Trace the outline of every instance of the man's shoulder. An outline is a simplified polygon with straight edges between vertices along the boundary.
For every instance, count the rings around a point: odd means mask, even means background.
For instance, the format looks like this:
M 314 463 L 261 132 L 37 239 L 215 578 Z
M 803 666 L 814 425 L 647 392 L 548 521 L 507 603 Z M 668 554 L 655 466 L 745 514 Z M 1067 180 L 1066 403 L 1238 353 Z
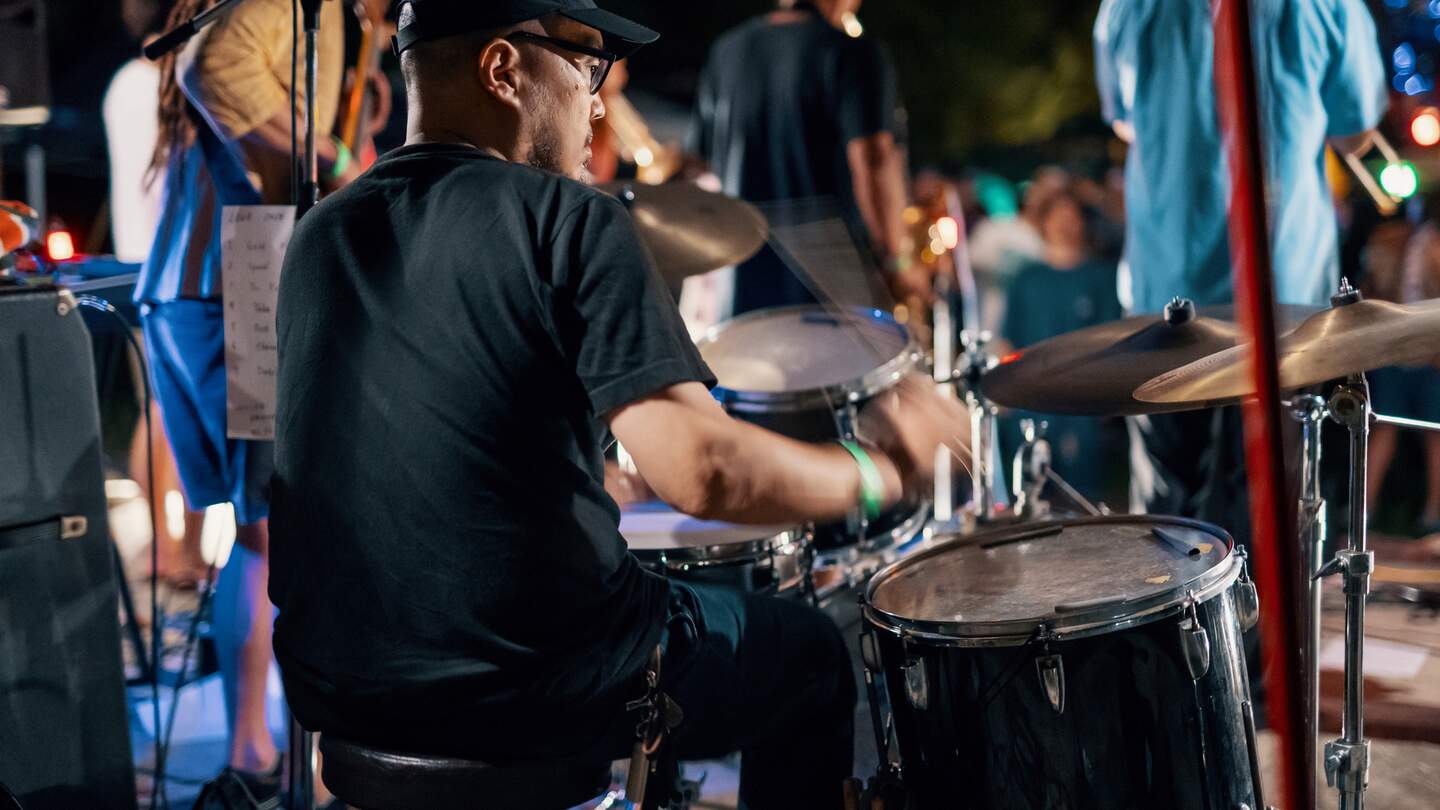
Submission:
M 401 153 L 384 159 L 355 182 L 325 198 L 306 218 L 322 224 L 343 222 L 377 206 L 389 210 L 396 204 L 395 191 L 403 188 L 405 195 L 413 199 L 423 197 L 463 219 L 471 208 L 478 213 L 508 208 L 524 210 L 526 219 L 535 223 L 543 232 L 558 226 L 573 213 L 584 208 L 623 206 L 615 197 L 583 183 L 529 166 L 475 153 L 446 151 L 437 153 Z

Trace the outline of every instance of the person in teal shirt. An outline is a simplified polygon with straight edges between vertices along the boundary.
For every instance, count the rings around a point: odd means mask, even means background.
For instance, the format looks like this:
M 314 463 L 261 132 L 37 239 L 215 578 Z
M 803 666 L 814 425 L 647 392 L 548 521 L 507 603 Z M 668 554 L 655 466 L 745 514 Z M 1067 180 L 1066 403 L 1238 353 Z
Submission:
M 1091 256 L 1083 207 L 1068 189 L 1050 193 L 1037 207 L 1036 214 L 1045 248 L 1042 259 L 1024 261 L 1007 285 L 1007 304 L 1001 336 L 1015 348 L 1024 348 L 1051 337 L 1120 318 L 1122 312 L 1116 296 L 1116 269 L 1114 264 Z M 1105 485 L 1113 466 L 1123 461 L 1123 453 L 1116 453 L 1118 426 L 1093 417 L 1047 414 L 1018 411 L 1006 418 L 1003 434 L 1007 460 L 1020 442 L 1019 420 L 1026 417 L 1048 422 L 1046 437 L 1051 446 L 1054 470 L 1092 501 L 1106 498 Z M 1077 508 L 1066 502 L 1064 508 Z
M 1186 296 L 1200 306 L 1232 302 L 1231 266 L 1227 233 L 1228 175 L 1216 109 L 1213 62 L 1213 30 L 1209 0 L 1103 0 L 1094 28 L 1097 83 L 1104 117 L 1131 146 L 1126 167 L 1127 238 L 1119 276 L 1119 297 L 1129 312 L 1159 312 L 1173 296 Z M 1280 303 L 1325 305 L 1338 282 L 1337 226 L 1324 168 L 1327 140 L 1348 151 L 1368 146 L 1366 133 L 1377 125 L 1387 106 L 1386 77 L 1372 17 L 1361 0 L 1251 0 L 1276 299 Z

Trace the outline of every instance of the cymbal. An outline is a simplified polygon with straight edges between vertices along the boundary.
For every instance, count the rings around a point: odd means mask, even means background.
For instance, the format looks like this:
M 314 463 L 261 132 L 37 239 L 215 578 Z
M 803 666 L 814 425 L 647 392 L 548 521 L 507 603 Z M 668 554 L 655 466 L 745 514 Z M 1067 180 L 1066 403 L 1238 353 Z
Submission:
M 1377 300 L 1362 300 L 1321 310 L 1277 341 L 1279 380 L 1281 390 L 1300 389 L 1375 368 L 1426 361 L 1440 355 L 1440 298 L 1407 305 Z M 1236 346 L 1161 374 L 1136 389 L 1134 397 L 1148 403 L 1193 408 L 1228 403 L 1254 393 L 1246 362 L 1249 353 L 1246 346 Z
M 649 249 L 662 276 L 668 283 L 677 284 L 684 279 L 740 262 L 754 255 L 764 243 L 768 232 L 767 221 L 756 207 L 742 200 L 722 194 L 707 191 L 688 183 L 672 183 L 656 186 L 623 182 L 600 185 L 599 189 L 626 202 L 642 240 Z
M 1171 314 L 1174 304 L 1163 313 L 1135 316 L 1089 327 L 1044 340 L 1002 359 L 1001 364 L 985 373 L 980 382 L 984 395 L 997 404 L 1045 413 L 1098 416 L 1134 415 L 1187 409 L 1184 405 L 1138 401 L 1132 394 L 1138 386 L 1164 372 L 1233 347 L 1239 338 L 1232 305 L 1205 307 Z M 1318 309 L 1313 307 L 1281 306 L 1277 314 L 1280 324 L 1293 326 Z

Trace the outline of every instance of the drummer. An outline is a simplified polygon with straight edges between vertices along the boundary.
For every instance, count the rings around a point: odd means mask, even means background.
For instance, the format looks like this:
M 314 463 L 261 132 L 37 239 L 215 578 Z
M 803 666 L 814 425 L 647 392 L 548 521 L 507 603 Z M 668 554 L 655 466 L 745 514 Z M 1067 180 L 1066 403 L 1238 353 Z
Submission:
M 592 0 L 415 0 L 401 3 L 398 41 L 410 112 L 406 145 L 383 157 L 350 188 L 321 202 L 296 228 L 282 274 L 271 594 L 279 609 L 274 641 L 293 713 L 307 728 L 397 750 L 499 761 L 627 757 L 639 717 L 625 703 L 641 696 L 647 657 L 662 648 L 661 685 L 686 715 L 674 739 L 681 759 L 743 751 L 740 801 L 751 808 L 839 806 L 842 778 L 851 775 L 854 683 L 842 635 L 823 613 L 797 602 L 675 583 L 642 570 L 618 534 L 618 510 L 603 488 L 603 449 L 613 433 L 663 500 L 689 514 L 737 522 L 793 523 L 839 519 L 857 508 L 874 513 L 923 481 L 939 444 L 963 441 L 964 414 L 923 386 L 904 384 L 863 416 L 870 445 L 806 445 L 730 419 L 705 390 L 712 381 L 620 202 L 584 185 L 593 121 L 605 113 L 597 93 L 612 63 L 657 37 L 649 29 L 595 8 Z

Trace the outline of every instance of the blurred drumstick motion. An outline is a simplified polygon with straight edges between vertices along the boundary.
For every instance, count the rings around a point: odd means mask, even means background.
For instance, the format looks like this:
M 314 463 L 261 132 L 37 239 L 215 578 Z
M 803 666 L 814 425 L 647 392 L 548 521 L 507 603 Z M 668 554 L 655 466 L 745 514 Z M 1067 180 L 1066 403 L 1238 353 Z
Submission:
M 851 275 L 863 278 L 863 262 L 839 219 L 823 219 L 796 226 L 776 225 L 775 207 L 771 206 L 766 217 L 772 221 L 766 242 L 784 264 L 806 287 L 844 335 L 870 354 L 877 363 L 890 359 L 889 352 L 867 334 L 853 308 L 841 303 L 843 293 L 831 279 L 812 271 L 810 263 L 801 259 L 790 247 L 794 244 L 802 253 L 813 254 L 817 249 L 836 261 L 826 261 L 825 266 L 845 268 L 847 262 L 852 270 Z M 943 469 L 947 465 L 939 460 L 954 457 L 968 474 L 971 470 L 969 442 L 962 433 L 952 434 L 949 442 L 937 448 L 936 465 Z M 890 397 L 900 398 L 908 386 L 902 384 L 890 393 Z M 816 201 L 794 201 L 786 204 L 807 203 L 813 205 Z M 844 280 L 844 273 L 833 274 Z M 841 234 L 833 233 L 837 227 Z

